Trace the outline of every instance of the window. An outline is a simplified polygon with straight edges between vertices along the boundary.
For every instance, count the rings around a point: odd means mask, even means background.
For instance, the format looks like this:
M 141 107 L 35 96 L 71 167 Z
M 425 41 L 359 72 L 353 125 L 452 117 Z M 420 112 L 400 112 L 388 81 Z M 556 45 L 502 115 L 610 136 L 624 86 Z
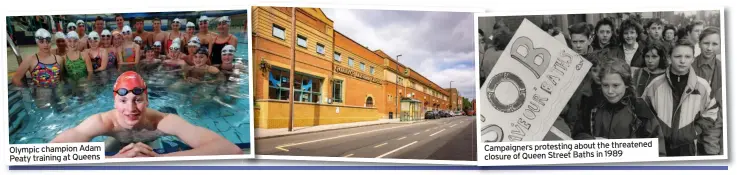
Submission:
M 289 100 L 289 71 L 284 71 L 286 70 L 276 68 L 272 68 L 269 73 L 269 99 L 284 100 Z
M 275 37 L 279 38 L 283 40 L 285 39 L 285 30 L 284 28 L 279 26 L 275 24 L 273 24 L 272 29 L 272 35 Z
M 298 34 L 298 39 L 297 43 L 300 47 L 307 48 L 307 38 L 303 36 L 299 35 Z
M 343 82 L 342 80 L 334 80 L 333 83 L 333 101 L 337 103 L 341 103 L 343 101 L 342 98 L 342 92 L 343 86 L 342 88 Z
M 397 84 L 400 84 L 403 80 L 401 77 L 397 76 Z
M 372 74 L 373 75 L 375 71 L 374 67 L 372 65 L 370 68 L 370 74 Z
M 295 101 L 306 102 L 311 102 L 316 103 L 320 102 L 321 94 L 320 88 L 322 82 L 322 78 L 317 77 L 303 74 L 295 71 L 294 91 Z M 269 73 L 269 99 L 282 100 L 289 100 L 289 71 L 279 68 L 272 68 Z
M 365 71 L 365 64 L 362 62 L 360 62 L 360 66 L 359 66 L 362 71 Z
M 295 73 L 294 91 L 295 101 L 306 102 L 319 103 L 321 98 L 321 93 L 320 89 L 322 81 L 322 78 L 314 76 L 304 74 L 300 73 Z
M 351 67 L 353 67 L 354 63 L 352 62 L 354 62 L 353 58 L 351 58 L 349 57 L 348 65 Z
M 334 52 L 334 59 L 337 61 L 341 61 L 341 54 L 337 52 Z
M 322 55 L 326 54 L 323 52 L 325 52 L 324 49 L 324 45 L 323 45 L 319 43 L 317 43 L 317 45 L 316 52 Z
M 372 97 L 367 97 L 366 102 L 366 107 L 373 107 L 373 101 Z

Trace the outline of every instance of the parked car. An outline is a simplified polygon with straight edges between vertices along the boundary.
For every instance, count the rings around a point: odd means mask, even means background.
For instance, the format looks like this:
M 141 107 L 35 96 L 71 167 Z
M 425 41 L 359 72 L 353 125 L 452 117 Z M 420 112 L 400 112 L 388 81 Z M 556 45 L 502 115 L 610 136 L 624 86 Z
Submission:
M 424 118 L 427 119 L 435 119 L 440 118 L 440 116 L 438 112 L 436 111 L 426 111 L 425 116 Z
M 452 114 L 448 111 L 441 110 L 440 112 L 439 110 L 439 112 L 441 116 L 441 118 L 453 117 L 452 116 Z

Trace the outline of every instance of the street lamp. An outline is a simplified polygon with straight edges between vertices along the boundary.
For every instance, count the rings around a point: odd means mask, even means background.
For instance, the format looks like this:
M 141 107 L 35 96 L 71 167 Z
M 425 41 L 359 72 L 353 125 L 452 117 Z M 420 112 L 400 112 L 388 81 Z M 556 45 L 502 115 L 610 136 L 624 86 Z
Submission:
M 294 83 L 296 61 L 296 53 L 295 49 L 296 37 L 296 7 L 292 7 L 291 23 L 291 27 L 292 39 L 291 46 L 290 75 L 289 81 L 290 85 L 289 92 L 289 114 L 288 131 L 291 132 L 293 131 L 294 119 L 294 111 L 295 113 L 294 104 L 294 89 Z
M 396 77 L 396 90 L 395 94 L 396 98 L 396 108 L 395 115 L 401 118 L 400 119 L 400 121 L 402 117 L 400 111 L 401 113 L 400 106 L 400 101 L 401 99 L 398 93 L 399 79 L 399 71 L 400 73 L 399 66 L 399 57 L 403 56 L 400 54 L 401 55 L 397 55 L 396 58 L 397 63 L 396 66 L 397 73 L 395 79 Z
M 451 101 L 451 107 L 448 108 L 451 109 L 452 107 L 452 102 L 453 98 L 451 97 L 453 97 L 452 88 L 452 82 L 453 82 L 455 81 L 450 81 L 449 84 L 450 100 L 449 98 L 448 101 Z

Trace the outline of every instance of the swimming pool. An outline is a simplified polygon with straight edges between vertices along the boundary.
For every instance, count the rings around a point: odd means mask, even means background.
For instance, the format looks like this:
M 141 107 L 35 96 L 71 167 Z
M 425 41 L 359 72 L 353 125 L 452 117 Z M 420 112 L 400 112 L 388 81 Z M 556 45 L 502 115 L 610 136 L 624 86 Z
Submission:
M 75 126 L 91 115 L 114 109 L 112 87 L 116 78 L 120 73 L 114 69 L 101 73 L 95 74 L 92 81 L 84 83 L 65 83 L 60 88 L 48 89 L 19 88 L 9 85 L 9 103 L 10 144 L 47 143 L 60 133 Z M 147 82 L 149 90 L 149 108 L 164 112 L 177 114 L 192 124 L 206 128 L 219 134 L 243 149 L 245 154 L 250 154 L 251 146 L 250 100 L 249 89 L 249 68 L 240 71 L 237 78 L 230 78 L 226 83 L 209 85 L 190 85 L 178 91 L 171 90 L 172 83 L 180 80 L 181 76 L 154 71 L 137 70 Z M 154 149 L 159 153 L 166 153 L 191 148 L 174 136 L 165 136 L 158 139 Z M 239 41 L 235 62 L 239 62 L 244 65 L 248 65 L 248 46 L 245 37 L 241 34 L 237 34 Z M 107 136 L 94 137 L 92 142 L 103 142 Z M 116 152 L 107 152 L 109 156 Z M 38 97 L 54 97 L 49 99 Z

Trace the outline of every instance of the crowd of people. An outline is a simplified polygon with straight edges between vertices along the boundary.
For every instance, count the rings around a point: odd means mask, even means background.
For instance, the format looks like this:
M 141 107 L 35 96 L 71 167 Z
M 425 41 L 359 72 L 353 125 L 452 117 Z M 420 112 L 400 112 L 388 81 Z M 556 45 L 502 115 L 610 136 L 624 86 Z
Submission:
M 625 19 L 616 27 L 611 19 L 602 19 L 594 25 L 583 22 L 569 26 L 566 41 L 569 47 L 592 63 L 592 67 L 555 122 L 554 127 L 576 140 L 640 138 L 659 138 L 660 156 L 724 155 L 722 103 L 721 33 L 718 27 L 708 26 L 702 21 L 697 20 L 682 28 L 677 28 L 661 19 L 655 18 L 642 25 L 634 19 Z M 493 39 L 481 37 L 481 82 L 483 82 L 514 34 L 501 22 L 494 24 Z M 565 35 L 550 24 L 543 24 L 540 28 L 552 36 Z M 559 140 L 565 138 L 549 132 L 545 140 Z M 479 30 L 479 35 L 484 36 L 484 31 Z

